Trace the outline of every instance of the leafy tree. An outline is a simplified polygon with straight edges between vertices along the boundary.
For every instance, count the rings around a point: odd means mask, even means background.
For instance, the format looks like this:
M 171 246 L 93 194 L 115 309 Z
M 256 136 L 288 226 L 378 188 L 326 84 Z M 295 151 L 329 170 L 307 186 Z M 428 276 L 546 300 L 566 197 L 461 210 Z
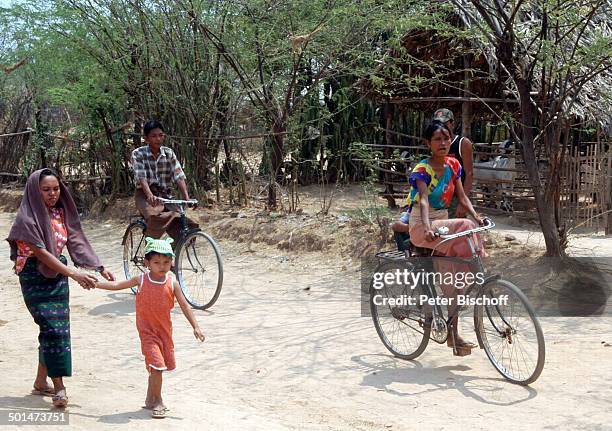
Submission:
M 521 146 L 529 180 L 533 188 L 541 226 L 549 256 L 564 256 L 567 231 L 559 214 L 560 206 L 561 169 L 570 133 L 570 127 L 584 121 L 609 125 L 612 112 L 612 96 L 610 89 L 612 74 L 612 31 L 609 21 L 612 10 L 612 3 L 608 0 L 583 0 L 570 2 L 562 0 L 522 0 L 511 2 L 502 2 L 490 0 L 452 0 L 457 12 L 464 15 L 476 37 L 494 49 L 500 68 L 509 79 L 505 83 L 505 90 L 520 102 L 520 122 L 508 122 L 512 136 Z M 539 171 L 537 160 L 538 153 L 549 160 L 549 170 L 544 178 Z
M 286 2 L 264 0 L 201 2 L 193 0 L 177 0 L 179 4 L 187 13 L 224 60 L 224 64 L 235 72 L 237 79 L 271 133 L 269 163 L 270 182 L 275 182 L 286 153 L 285 141 L 291 118 L 298 113 L 305 102 L 323 92 L 323 83 L 333 77 L 354 76 L 371 69 L 384 48 L 385 39 L 403 33 L 402 11 L 409 6 L 408 2 L 367 0 L 356 2 L 347 0 L 327 1 L 310 1 L 302 0 Z M 223 32 L 219 32 L 208 24 L 211 3 L 214 11 L 224 21 Z M 268 205 L 273 208 L 276 204 L 275 187 L 269 187 Z

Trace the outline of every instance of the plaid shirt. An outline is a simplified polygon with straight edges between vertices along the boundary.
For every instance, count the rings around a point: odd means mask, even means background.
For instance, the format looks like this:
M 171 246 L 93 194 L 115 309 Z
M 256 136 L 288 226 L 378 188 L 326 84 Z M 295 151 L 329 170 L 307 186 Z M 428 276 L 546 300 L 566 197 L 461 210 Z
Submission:
M 155 184 L 163 190 L 170 190 L 173 184 L 179 180 L 187 178 L 183 170 L 172 149 L 167 147 L 161 146 L 159 156 L 155 159 L 148 145 L 135 149 L 132 153 L 132 161 L 135 179 L 137 184 L 137 188 L 141 188 L 140 179 L 146 179 L 149 185 Z

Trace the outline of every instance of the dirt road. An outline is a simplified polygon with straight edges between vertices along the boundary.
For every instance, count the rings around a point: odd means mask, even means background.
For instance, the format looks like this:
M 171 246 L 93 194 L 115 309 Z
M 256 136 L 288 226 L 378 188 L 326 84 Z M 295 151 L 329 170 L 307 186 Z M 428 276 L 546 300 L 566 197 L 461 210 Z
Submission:
M 255 253 L 242 253 L 238 243 L 221 243 L 225 264 L 225 281 L 221 298 L 210 312 L 195 312 L 208 339 L 202 345 L 194 340 L 187 321 L 176 308 L 173 316 L 178 369 L 165 377 L 164 388 L 165 400 L 171 410 L 167 419 L 155 421 L 142 409 L 147 375 L 141 358 L 135 325 L 134 304 L 132 294 L 87 291 L 71 284 L 71 315 L 74 376 L 67 379 L 71 428 L 93 430 L 120 426 L 124 429 L 293 430 L 426 430 L 487 429 L 506 430 L 529 429 L 612 429 L 612 359 L 612 349 L 601 342 L 612 343 L 612 318 L 545 318 L 542 323 L 546 338 L 547 362 L 542 377 L 531 387 L 520 387 L 507 383 L 495 372 L 482 350 L 463 358 L 453 357 L 449 348 L 432 344 L 417 361 L 402 361 L 389 355 L 377 336 L 370 318 L 360 316 L 358 268 L 342 271 L 338 263 L 320 254 L 288 255 L 268 247 Z M 0 411 L 49 411 L 51 400 L 30 395 L 37 358 L 37 329 L 23 303 L 17 277 L 11 273 L 6 242 L 0 248 L 0 273 L 5 281 L 0 288 Z M 120 238 L 123 225 L 85 222 L 88 235 L 107 267 L 121 276 Z M 0 237 L 5 238 L 14 215 L 0 213 Z M 466 321 L 463 332 L 471 330 Z

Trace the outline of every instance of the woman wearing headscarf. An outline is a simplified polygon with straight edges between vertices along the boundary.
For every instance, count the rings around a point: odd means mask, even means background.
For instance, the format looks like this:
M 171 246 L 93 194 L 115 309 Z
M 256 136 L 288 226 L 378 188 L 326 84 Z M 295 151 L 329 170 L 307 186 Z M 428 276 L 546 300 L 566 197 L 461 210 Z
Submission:
M 72 376 L 69 311 L 69 293 L 68 278 L 72 278 L 86 289 L 93 288 L 97 279 L 92 275 L 70 268 L 62 251 L 66 246 L 75 266 L 98 271 L 106 280 L 114 280 L 113 275 L 105 269 L 83 233 L 77 209 L 71 194 L 53 170 L 46 168 L 33 172 L 28 179 L 16 219 L 7 238 L 11 248 L 11 258 L 15 263 L 15 271 L 18 275 L 25 303 L 39 329 L 39 359 L 37 376 L 34 383 L 34 394 L 53 396 L 53 404 L 58 407 L 65 407 L 68 401 L 62 377 Z M 47 385 L 47 375 L 53 381 L 53 389 Z

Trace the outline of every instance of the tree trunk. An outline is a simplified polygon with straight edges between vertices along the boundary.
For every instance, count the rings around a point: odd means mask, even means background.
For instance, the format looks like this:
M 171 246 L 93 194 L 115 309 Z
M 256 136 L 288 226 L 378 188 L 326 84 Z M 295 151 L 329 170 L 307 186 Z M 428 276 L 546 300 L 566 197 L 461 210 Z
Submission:
M 522 129 L 522 150 L 529 181 L 533 188 L 539 219 L 547 250 L 546 256 L 564 256 L 555 219 L 555 206 L 552 201 L 553 193 L 546 193 L 540 180 L 534 144 L 535 133 L 534 124 L 536 124 L 537 112 L 530 99 L 530 86 L 525 80 L 516 80 L 520 96 Z M 551 174 L 549 171 L 548 184 L 551 180 Z M 549 185 L 548 189 L 551 190 Z
M 384 156 L 386 160 L 392 157 L 393 149 L 389 147 L 394 144 L 394 136 L 391 132 L 393 125 L 393 120 L 395 111 L 393 104 L 387 103 L 384 108 L 385 122 L 385 143 L 388 147 L 384 148 Z M 393 185 L 389 184 L 393 179 L 393 176 L 387 172 L 383 172 L 383 176 L 385 184 L 385 192 L 388 203 L 388 207 L 393 209 L 398 207 L 393 196 L 394 192 Z M 387 163 L 386 169 L 390 171 L 391 169 L 390 163 Z
M 210 168 L 212 165 L 212 155 L 210 151 L 210 147 L 211 141 L 204 136 L 204 130 L 197 125 L 193 129 L 196 137 L 194 141 L 195 163 L 193 166 L 193 171 L 195 183 L 200 186 L 205 190 L 209 190 L 213 188 L 214 184 L 210 175 Z
M 545 240 L 547 256 L 563 256 L 563 252 L 555 221 L 555 208 L 550 201 L 550 194 L 546 195 L 540 180 L 534 141 L 538 115 L 537 108 L 531 103 L 531 82 L 528 78 L 528 66 L 524 63 L 525 59 L 517 56 L 512 38 L 508 37 L 499 40 L 497 51 L 498 58 L 503 62 L 515 82 L 519 94 L 521 113 L 522 151 L 528 178 L 533 190 L 541 228 Z M 546 180 L 550 181 L 550 177 Z
M 142 128 L 142 124 L 139 117 L 137 112 L 135 111 L 133 112 L 134 118 L 134 133 L 132 137 L 133 139 L 133 145 L 134 149 L 139 147 L 142 146 L 142 135 L 143 131 Z
M 36 168 L 43 168 L 47 167 L 46 149 L 43 143 L 45 137 L 46 129 L 46 125 L 43 123 L 41 110 L 38 108 L 35 114 L 36 134 L 38 135 L 36 140 L 38 144 L 39 155 L 40 161 L 40 165 Z
M 286 123 L 280 119 L 275 121 L 272 130 L 274 134 L 271 139 L 272 145 L 271 151 L 270 176 L 268 195 L 268 205 L 269 209 L 275 209 L 277 205 L 276 187 L 275 183 L 280 181 L 277 179 L 284 156 L 284 134 L 286 131 Z
M 462 104 L 462 111 L 461 115 L 462 121 L 462 128 L 461 135 L 465 137 L 470 137 L 471 133 L 472 109 L 471 102 L 465 100 Z M 469 70 L 471 65 L 470 63 L 470 59 L 468 55 L 463 55 L 464 70 L 464 85 L 463 94 L 466 98 L 471 96 L 470 87 L 471 74 Z
M 115 142 L 114 140 L 111 126 L 106 119 L 104 112 L 100 109 L 97 109 L 98 113 L 103 124 L 109 148 L 111 165 L 112 173 L 111 171 L 112 183 L 112 190 L 111 194 L 114 195 L 124 187 L 122 187 L 121 174 L 122 170 L 120 165 L 122 163 L 117 160 L 123 160 L 122 154 L 117 154 L 115 150 Z

